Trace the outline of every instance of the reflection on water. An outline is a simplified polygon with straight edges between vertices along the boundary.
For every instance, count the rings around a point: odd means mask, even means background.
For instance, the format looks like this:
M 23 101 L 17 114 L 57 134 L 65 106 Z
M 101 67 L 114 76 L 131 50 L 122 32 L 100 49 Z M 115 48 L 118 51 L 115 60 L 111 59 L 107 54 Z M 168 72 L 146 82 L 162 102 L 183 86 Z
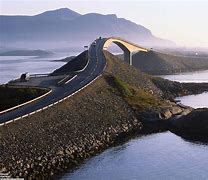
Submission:
M 120 146 L 111 148 L 112 149 L 107 150 L 100 155 L 90 159 L 83 165 L 74 172 L 70 172 L 64 175 L 62 179 L 82 180 L 83 179 L 88 180 L 101 179 L 99 180 L 113 179 L 117 180 L 124 179 L 159 179 L 206 179 L 208 176 L 207 166 L 208 166 L 207 156 L 208 150 L 208 146 L 201 144 L 196 144 L 186 141 L 175 135 L 169 132 L 140 137 Z

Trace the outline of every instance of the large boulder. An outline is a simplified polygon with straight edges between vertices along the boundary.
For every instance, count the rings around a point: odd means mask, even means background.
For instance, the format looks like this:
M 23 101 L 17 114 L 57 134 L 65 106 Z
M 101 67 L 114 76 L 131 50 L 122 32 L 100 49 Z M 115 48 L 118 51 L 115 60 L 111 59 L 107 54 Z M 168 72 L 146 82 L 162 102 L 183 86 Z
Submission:
M 184 116 L 181 116 L 175 119 L 171 120 L 170 125 L 171 123 L 171 130 L 176 133 L 182 136 L 194 138 L 197 138 L 195 139 L 201 138 L 205 140 L 208 140 L 208 108 L 199 108 L 201 109 L 196 109 Z

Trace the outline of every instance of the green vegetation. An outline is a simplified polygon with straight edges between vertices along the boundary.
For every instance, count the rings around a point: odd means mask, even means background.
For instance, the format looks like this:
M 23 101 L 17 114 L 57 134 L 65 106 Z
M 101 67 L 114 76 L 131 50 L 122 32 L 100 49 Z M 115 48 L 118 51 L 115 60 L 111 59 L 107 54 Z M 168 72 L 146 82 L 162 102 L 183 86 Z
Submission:
M 117 77 L 113 77 L 113 82 L 114 80 L 115 87 L 113 90 L 114 93 L 117 92 L 116 89 L 118 90 L 120 94 L 128 103 L 130 105 L 133 107 L 137 108 L 139 110 L 144 110 L 148 108 L 155 108 L 163 106 L 166 104 L 165 101 L 162 100 L 150 93 L 145 91 L 142 89 L 134 89 L 129 85 L 118 77 L 116 76 Z
M 136 91 L 133 96 L 129 97 L 126 99 L 127 101 L 131 106 L 135 107 L 139 110 L 143 110 L 149 108 L 154 108 L 154 109 L 165 105 L 165 102 L 162 100 L 153 95 L 148 92 L 143 91 L 145 90 L 140 89 Z
M 37 97 L 46 93 L 48 91 L 46 90 L 34 88 L 13 88 L 4 86 L 0 86 L 0 111 L 2 111 L 15 106 L 23 103 L 33 99 Z
M 123 97 L 129 97 L 133 95 L 130 89 L 129 88 L 128 84 L 123 81 L 118 77 L 116 76 L 117 77 L 113 77 L 114 82 L 117 88 Z

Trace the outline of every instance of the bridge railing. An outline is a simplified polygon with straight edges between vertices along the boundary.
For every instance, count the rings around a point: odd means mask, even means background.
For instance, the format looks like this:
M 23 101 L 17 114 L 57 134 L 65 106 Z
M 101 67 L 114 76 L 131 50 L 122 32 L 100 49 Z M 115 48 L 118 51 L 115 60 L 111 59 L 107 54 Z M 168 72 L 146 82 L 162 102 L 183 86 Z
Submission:
M 42 74 L 30 74 L 30 77 L 44 77 L 49 75 L 51 73 L 46 73 Z

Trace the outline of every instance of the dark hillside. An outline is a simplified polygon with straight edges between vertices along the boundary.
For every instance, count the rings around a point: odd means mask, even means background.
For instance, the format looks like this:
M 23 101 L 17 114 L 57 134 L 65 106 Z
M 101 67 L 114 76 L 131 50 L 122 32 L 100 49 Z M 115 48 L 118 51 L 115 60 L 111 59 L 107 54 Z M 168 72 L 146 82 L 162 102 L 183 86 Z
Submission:
M 208 69 L 208 58 L 196 57 L 177 56 L 151 51 L 147 53 L 143 52 L 139 52 L 133 55 L 133 65 L 142 71 L 151 74 L 159 75 L 160 74 L 167 74 L 192 71 Z
M 82 69 L 86 66 L 88 59 L 88 51 L 85 51 L 83 52 L 76 57 L 72 59 L 67 63 L 58 69 L 57 69 L 52 73 L 51 74 L 51 75 L 55 75 L 68 74 L 68 73 L 77 71 Z M 70 58 L 65 58 L 67 59 L 63 59 L 63 61 L 68 59 Z
M 108 61 L 108 73 L 112 74 L 113 76 L 117 76 L 125 82 L 126 82 L 136 89 L 143 89 L 146 91 L 148 91 L 158 96 L 159 97 L 163 95 L 162 91 L 155 86 L 151 79 L 148 75 L 143 73 L 139 70 L 132 66 L 130 66 L 123 61 L 122 61 L 117 57 L 113 55 L 107 51 L 104 52 L 106 58 L 111 60 Z

